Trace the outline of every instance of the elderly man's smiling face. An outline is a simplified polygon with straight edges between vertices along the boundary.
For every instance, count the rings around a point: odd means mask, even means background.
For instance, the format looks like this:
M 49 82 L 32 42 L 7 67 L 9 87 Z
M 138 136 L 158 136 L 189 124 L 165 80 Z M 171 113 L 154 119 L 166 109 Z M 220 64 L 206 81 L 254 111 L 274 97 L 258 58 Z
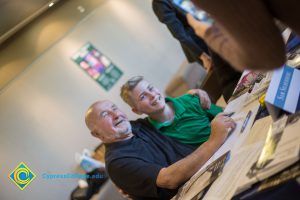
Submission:
M 126 139 L 132 136 L 131 130 L 131 126 L 126 115 L 114 104 L 111 102 L 106 100 L 104 101 L 100 101 L 93 104 L 89 109 L 86 114 L 86 122 L 87 126 L 90 130 L 93 136 L 100 138 L 104 143 L 110 143 Z

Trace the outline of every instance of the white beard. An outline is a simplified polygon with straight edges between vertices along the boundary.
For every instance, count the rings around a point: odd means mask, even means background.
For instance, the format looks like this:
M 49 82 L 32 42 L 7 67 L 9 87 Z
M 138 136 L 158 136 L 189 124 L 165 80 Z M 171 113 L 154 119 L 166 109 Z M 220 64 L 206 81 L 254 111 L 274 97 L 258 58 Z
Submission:
M 125 128 L 122 130 L 120 130 L 119 134 L 121 137 L 124 136 L 128 135 L 133 132 L 132 131 L 131 125 L 129 121 L 126 121 L 127 125 L 126 128 Z

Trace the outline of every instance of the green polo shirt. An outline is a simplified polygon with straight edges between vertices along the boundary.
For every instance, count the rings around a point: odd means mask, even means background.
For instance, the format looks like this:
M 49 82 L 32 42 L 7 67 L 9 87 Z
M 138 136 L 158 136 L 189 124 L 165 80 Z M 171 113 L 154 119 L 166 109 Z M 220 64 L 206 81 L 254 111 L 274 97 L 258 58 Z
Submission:
M 208 140 L 211 130 L 210 123 L 215 116 L 219 113 L 223 111 L 221 108 L 213 104 L 212 103 L 210 109 L 203 110 L 200 103 L 199 97 L 195 95 L 186 94 L 177 98 L 165 97 L 166 102 L 171 102 L 175 110 L 175 116 L 173 121 L 169 122 L 158 122 L 148 117 L 149 122 L 158 129 L 159 129 L 162 134 L 176 139 L 184 143 L 198 146 Z

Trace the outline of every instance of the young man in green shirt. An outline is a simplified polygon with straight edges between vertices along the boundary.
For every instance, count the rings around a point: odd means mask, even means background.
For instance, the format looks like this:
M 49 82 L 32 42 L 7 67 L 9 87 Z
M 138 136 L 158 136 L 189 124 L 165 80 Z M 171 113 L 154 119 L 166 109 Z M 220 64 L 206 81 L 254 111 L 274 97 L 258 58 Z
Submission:
M 161 133 L 167 136 L 177 139 L 183 143 L 198 146 L 207 141 L 210 135 L 211 131 L 210 123 L 216 115 L 222 112 L 222 108 L 208 102 L 207 99 L 202 97 L 208 94 L 200 90 L 195 90 L 192 92 L 199 95 L 186 94 L 182 96 L 175 98 L 168 97 L 164 98 L 163 94 L 159 90 L 149 83 L 141 76 L 137 76 L 128 80 L 121 88 L 121 96 L 124 101 L 131 106 L 132 111 L 138 114 L 144 114 L 148 115 L 148 121 L 155 127 L 160 130 Z M 206 107 L 202 108 L 203 102 L 206 101 Z

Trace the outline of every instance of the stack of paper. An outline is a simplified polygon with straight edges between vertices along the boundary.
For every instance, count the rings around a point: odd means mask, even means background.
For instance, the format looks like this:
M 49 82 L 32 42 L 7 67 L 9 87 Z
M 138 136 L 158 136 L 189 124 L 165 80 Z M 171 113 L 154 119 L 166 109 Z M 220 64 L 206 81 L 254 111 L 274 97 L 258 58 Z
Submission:
M 241 180 L 250 168 L 252 162 L 255 157 L 259 152 L 261 145 L 257 144 L 253 144 L 243 148 L 237 154 L 233 155 L 230 161 L 225 166 L 223 170 L 223 174 L 215 181 L 208 191 L 204 197 L 205 200 L 228 200 L 232 198 L 236 192 L 240 184 Z
M 252 165 L 251 169 L 247 174 L 250 179 L 254 177 L 258 180 L 262 180 L 278 172 L 294 163 L 299 160 L 300 142 L 300 136 L 299 132 L 300 126 L 300 113 L 297 113 L 288 117 L 284 116 L 277 121 L 272 124 L 272 128 L 269 132 L 264 146 L 262 151 L 256 162 Z
M 199 199 L 201 196 L 203 191 L 221 175 L 225 164 L 229 159 L 230 157 L 230 152 L 228 151 L 223 155 L 212 163 L 204 170 L 196 176 L 193 176 L 189 182 L 188 182 L 183 186 L 175 197 L 173 197 L 173 200 L 183 200 L 188 199 L 186 200 Z
M 299 133 L 300 125 L 300 113 L 295 114 L 288 116 L 290 117 L 285 116 L 271 125 L 268 132 L 267 137 L 261 150 L 259 156 L 256 157 L 255 161 L 251 164 L 251 168 L 241 180 L 238 188 L 236 194 L 241 192 L 248 188 L 256 182 L 261 181 L 275 174 L 296 162 L 299 160 L 300 142 L 300 137 Z M 259 127 L 254 125 L 253 129 L 261 127 L 264 132 L 266 131 L 266 125 L 264 128 L 262 123 L 256 123 L 257 125 L 261 124 Z M 253 138 L 248 140 L 246 144 L 248 143 L 253 143 Z M 267 124 L 266 120 L 269 121 L 269 117 L 263 119 Z M 252 129 L 250 133 L 254 133 Z

